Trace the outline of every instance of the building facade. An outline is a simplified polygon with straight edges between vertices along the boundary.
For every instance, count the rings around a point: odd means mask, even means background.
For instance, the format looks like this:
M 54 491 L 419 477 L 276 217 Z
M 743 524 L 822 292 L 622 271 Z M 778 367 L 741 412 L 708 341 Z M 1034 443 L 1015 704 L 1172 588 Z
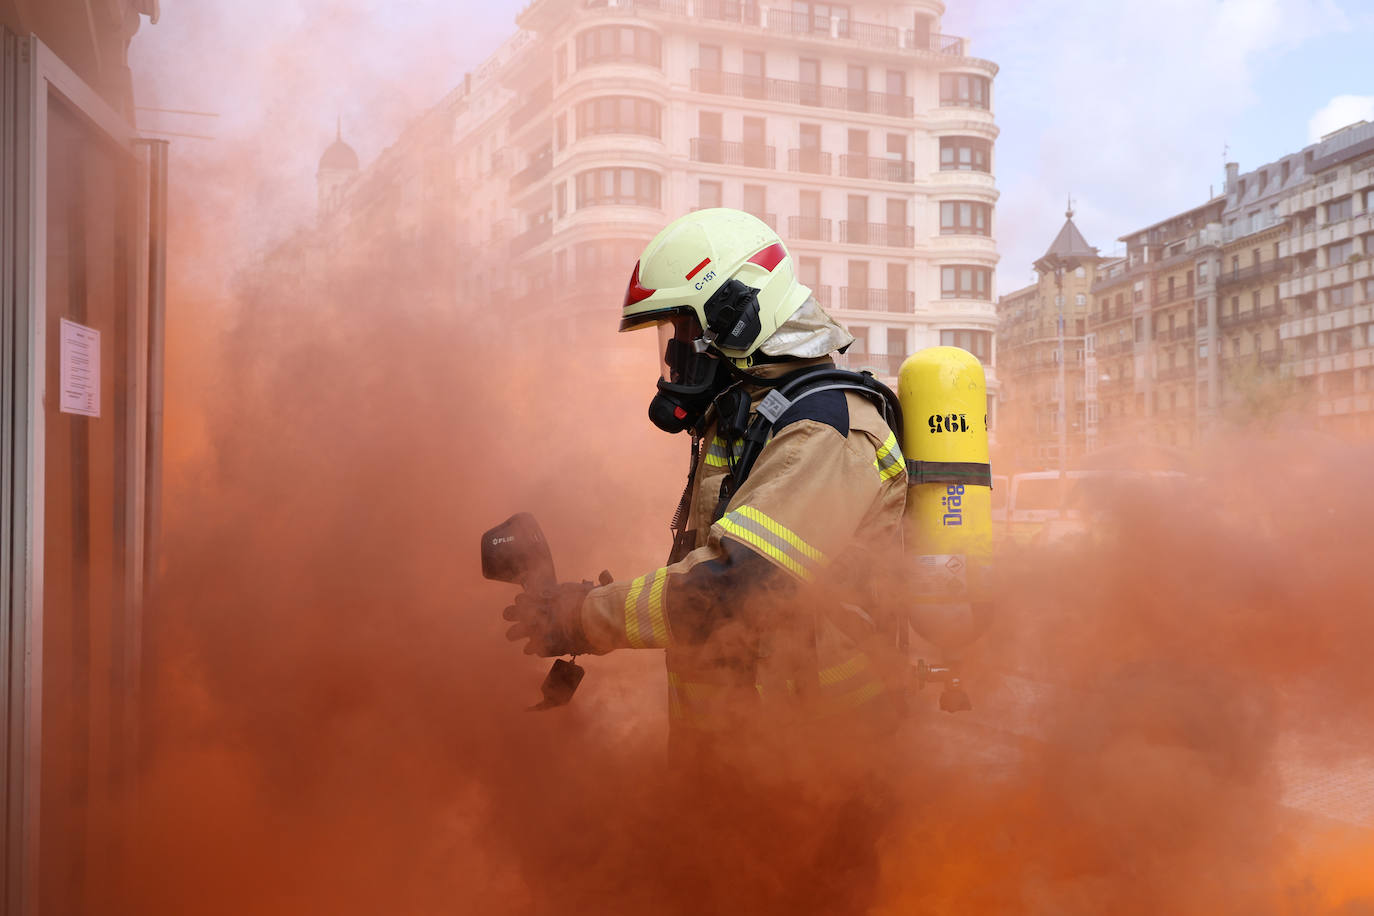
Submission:
M 1083 348 L 1083 451 L 1090 452 L 1102 446 L 1146 442 L 1186 449 L 1220 428 L 1260 422 L 1284 412 L 1304 412 L 1318 428 L 1346 434 L 1374 432 L 1374 151 L 1374 125 L 1359 122 L 1301 150 L 1247 172 L 1229 163 L 1222 195 L 1121 238 L 1126 254 L 1098 262 L 1091 284 Z M 1016 458 L 1047 464 L 1054 444 L 1046 434 L 1058 410 L 1048 378 L 1054 368 L 1033 345 L 1050 346 L 1034 316 L 1049 294 L 1041 283 L 1005 296 L 1000 304 L 1004 427 L 1025 447 Z
M 998 440 L 1011 450 L 1007 456 L 1016 470 L 1056 466 L 1061 458 L 1073 460 L 1096 447 L 1096 416 L 1089 399 L 1095 380 L 1095 366 L 1087 341 L 1091 291 L 1101 259 L 1096 249 L 1088 244 L 1074 223 L 1071 208 L 1061 231 L 1035 265 L 1037 282 L 1000 297 L 997 308 L 999 319 L 996 344 L 1002 384 L 997 407 Z
M 764 5 L 731 0 L 537 0 L 519 14 L 519 31 L 422 120 L 446 122 L 449 135 L 427 139 L 431 154 L 452 168 L 449 233 L 462 261 L 450 279 L 456 304 L 479 310 L 497 301 L 523 341 L 613 319 L 635 260 L 647 241 L 674 216 L 695 209 L 724 205 L 752 212 L 779 231 L 796 260 L 799 278 L 857 338 L 844 361 L 891 378 L 906 355 L 929 344 L 956 343 L 980 355 L 992 375 L 996 263 L 993 88 L 996 65 L 969 55 L 967 40 L 940 35 L 941 2 Z M 405 138 L 346 182 L 329 171 L 329 211 L 306 244 L 326 248 L 349 225 L 362 223 L 363 202 L 405 192 L 381 182 L 367 192 L 372 173 L 413 143 Z M 422 187 L 415 196 L 432 201 L 441 197 Z

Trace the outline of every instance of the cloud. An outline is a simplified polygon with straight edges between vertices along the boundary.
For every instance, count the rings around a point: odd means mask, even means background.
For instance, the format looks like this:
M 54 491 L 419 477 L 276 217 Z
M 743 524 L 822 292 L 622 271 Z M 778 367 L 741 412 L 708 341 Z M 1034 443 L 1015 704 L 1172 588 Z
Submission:
M 1316 142 L 1327 134 L 1361 120 L 1374 121 L 1374 95 L 1338 95 L 1316 112 L 1309 121 L 1308 128 L 1309 141 Z

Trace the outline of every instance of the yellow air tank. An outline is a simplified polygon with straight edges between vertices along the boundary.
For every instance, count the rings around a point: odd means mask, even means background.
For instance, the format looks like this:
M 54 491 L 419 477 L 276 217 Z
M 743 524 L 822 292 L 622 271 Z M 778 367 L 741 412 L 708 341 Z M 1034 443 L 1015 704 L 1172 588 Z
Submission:
M 912 600 L 909 617 L 913 630 L 945 653 L 944 665 L 932 669 L 922 661 L 917 674 L 947 682 L 940 706 L 949 711 L 970 708 L 953 669 L 961 649 L 977 637 L 986 623 L 987 573 L 992 553 L 991 486 L 988 439 L 986 376 L 975 355 L 956 347 L 941 346 L 924 349 L 908 358 L 899 369 L 898 392 L 904 416 L 904 453 L 908 460 L 909 486 L 904 522 L 904 544 L 912 578 Z

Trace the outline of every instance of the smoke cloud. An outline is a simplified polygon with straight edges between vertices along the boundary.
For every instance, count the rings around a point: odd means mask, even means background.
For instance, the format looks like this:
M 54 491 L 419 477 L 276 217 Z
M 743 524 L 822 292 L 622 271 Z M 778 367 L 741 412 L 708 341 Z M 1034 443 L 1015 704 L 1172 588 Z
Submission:
M 431 274 L 406 270 L 418 253 L 384 236 L 290 277 L 240 253 L 245 223 L 224 219 L 228 189 L 252 186 L 256 158 L 222 150 L 177 167 L 169 324 L 165 552 L 148 638 L 146 762 L 118 899 L 127 913 L 1058 913 L 1356 914 L 1374 912 L 1374 843 L 1357 782 L 1374 756 L 1368 518 L 1374 517 L 1371 443 L 1335 441 L 1286 416 L 1274 431 L 1238 431 L 1197 456 L 1197 471 L 1166 495 L 1125 485 L 1098 493 L 1083 537 L 999 551 L 995 624 L 963 671 L 976 711 L 953 718 L 936 711 L 934 687 L 911 697 L 913 710 L 894 740 L 861 747 L 838 732 L 836 758 L 800 757 L 775 768 L 681 773 L 667 761 L 664 675 L 658 652 L 624 652 L 592 660 L 577 699 L 564 711 L 527 714 L 546 666 L 505 641 L 500 613 L 513 588 L 480 579 L 477 535 L 519 509 L 538 514 L 564 579 L 634 576 L 661 564 L 687 460 L 686 445 L 651 428 L 643 416 L 657 369 L 651 334 L 638 373 L 613 352 L 614 300 L 595 326 L 514 329 L 505 302 L 443 300 Z M 1346 799 L 1313 786 L 1339 772 L 1356 774 Z M 419 251 L 440 264 L 452 251 Z

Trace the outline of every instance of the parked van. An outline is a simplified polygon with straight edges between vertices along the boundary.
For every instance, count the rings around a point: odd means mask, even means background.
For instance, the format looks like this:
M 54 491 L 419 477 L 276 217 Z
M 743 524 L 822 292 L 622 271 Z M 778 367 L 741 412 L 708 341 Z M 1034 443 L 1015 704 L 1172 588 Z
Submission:
M 1131 482 L 1175 485 L 1182 482 L 1186 475 L 1176 471 L 1073 470 L 1068 472 L 1068 491 L 1063 496 L 1061 509 L 1060 475 L 1059 471 L 1040 471 L 1017 474 L 1012 477 L 1005 511 L 1006 523 L 1006 539 L 1017 544 L 1054 542 L 1086 533 L 1085 509 L 1101 503 L 1100 497 L 1107 489 Z

